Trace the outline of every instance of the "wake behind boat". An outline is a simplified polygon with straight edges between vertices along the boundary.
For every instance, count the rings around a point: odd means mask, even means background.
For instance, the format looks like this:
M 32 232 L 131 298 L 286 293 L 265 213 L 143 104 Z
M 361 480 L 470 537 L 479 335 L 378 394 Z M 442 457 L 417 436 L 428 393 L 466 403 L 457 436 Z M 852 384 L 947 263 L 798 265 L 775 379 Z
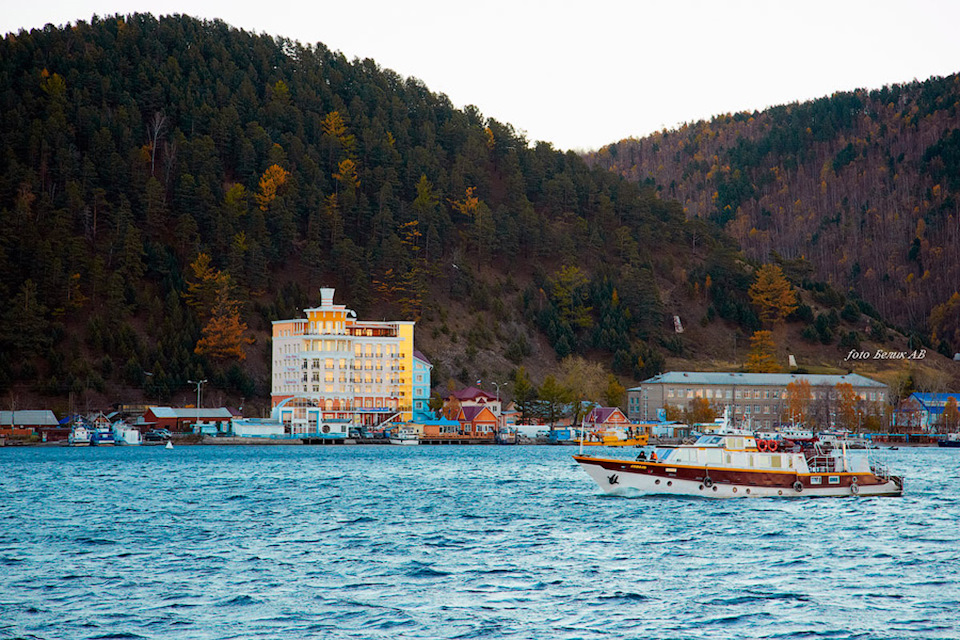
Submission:
M 795 445 L 788 451 L 780 450 L 776 441 L 758 440 L 754 435 L 703 435 L 692 444 L 656 450 L 656 459 L 636 461 L 579 455 L 572 456 L 607 494 L 667 494 L 720 498 L 743 497 L 778 497 L 900 496 L 903 491 L 903 477 L 891 475 L 886 468 L 871 464 L 865 456 L 848 457 L 846 449 L 827 449 L 817 445 L 806 447 Z

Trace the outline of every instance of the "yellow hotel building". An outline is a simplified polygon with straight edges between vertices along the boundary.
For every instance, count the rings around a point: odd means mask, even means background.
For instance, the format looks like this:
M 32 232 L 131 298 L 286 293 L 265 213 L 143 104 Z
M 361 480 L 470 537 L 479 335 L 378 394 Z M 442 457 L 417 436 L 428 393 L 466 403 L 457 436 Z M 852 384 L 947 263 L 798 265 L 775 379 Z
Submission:
M 334 288 L 320 288 L 321 304 L 315 308 L 305 309 L 306 318 L 274 321 L 272 325 L 273 344 L 272 357 L 272 405 L 292 433 L 313 432 L 321 425 L 340 424 L 375 426 L 387 420 L 411 420 L 413 392 L 414 321 L 357 321 L 355 312 L 333 302 Z

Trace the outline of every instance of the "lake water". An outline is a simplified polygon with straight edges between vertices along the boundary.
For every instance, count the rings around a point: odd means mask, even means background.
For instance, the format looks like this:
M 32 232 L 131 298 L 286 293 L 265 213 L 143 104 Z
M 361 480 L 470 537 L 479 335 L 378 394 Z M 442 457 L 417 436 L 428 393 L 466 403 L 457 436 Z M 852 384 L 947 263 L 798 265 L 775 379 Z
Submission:
M 654 497 L 605 497 L 571 459 L 576 447 L 305 447 L 185 447 L 159 448 L 0 448 L 0 638 L 395 639 L 472 638 L 587 639 L 626 638 L 927 639 L 960 637 L 960 449 L 903 449 L 870 452 L 907 478 L 903 498 L 701 500 Z

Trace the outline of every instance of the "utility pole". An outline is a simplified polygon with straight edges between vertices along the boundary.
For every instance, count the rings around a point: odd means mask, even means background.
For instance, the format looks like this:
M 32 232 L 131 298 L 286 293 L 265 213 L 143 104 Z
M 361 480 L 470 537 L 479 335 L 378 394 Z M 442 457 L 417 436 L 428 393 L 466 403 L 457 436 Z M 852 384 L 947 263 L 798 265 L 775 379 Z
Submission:
M 189 384 L 196 384 L 197 388 L 197 403 L 196 408 L 197 412 L 196 417 L 196 422 L 198 423 L 200 418 L 199 414 L 201 403 L 201 388 L 203 384 L 207 382 L 207 379 L 197 381 L 189 380 L 188 381 Z

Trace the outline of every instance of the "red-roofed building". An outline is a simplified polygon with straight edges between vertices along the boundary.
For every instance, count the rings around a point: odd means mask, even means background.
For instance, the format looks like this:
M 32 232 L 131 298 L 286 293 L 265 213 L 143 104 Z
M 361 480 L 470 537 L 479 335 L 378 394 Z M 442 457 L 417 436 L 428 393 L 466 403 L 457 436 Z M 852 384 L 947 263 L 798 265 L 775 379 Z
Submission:
M 443 415 L 449 419 L 457 420 L 461 409 L 468 407 L 475 407 L 488 408 L 495 418 L 499 417 L 501 413 L 501 404 L 496 395 L 487 392 L 476 387 L 469 387 L 463 390 L 451 392 L 444 402 Z
M 456 419 L 460 424 L 462 434 L 466 436 L 494 439 L 497 429 L 497 417 L 487 406 L 463 406 L 459 411 Z
M 584 420 L 584 427 L 591 430 L 606 430 L 624 427 L 630 424 L 629 420 L 623 412 L 618 407 L 596 407 L 588 414 Z

